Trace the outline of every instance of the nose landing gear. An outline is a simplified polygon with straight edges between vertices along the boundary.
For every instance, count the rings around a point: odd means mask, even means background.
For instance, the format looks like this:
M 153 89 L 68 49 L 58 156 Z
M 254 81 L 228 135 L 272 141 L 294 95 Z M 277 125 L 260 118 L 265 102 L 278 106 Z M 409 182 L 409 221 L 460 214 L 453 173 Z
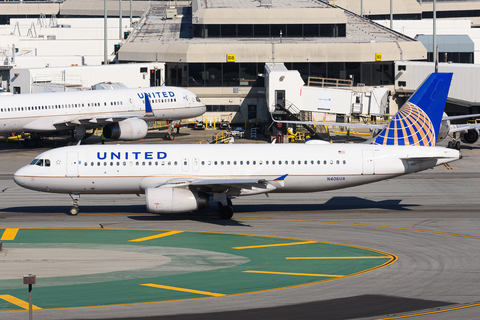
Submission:
M 73 202 L 72 201 L 73 206 L 71 207 L 69 211 L 70 215 L 76 216 L 78 214 L 79 210 L 79 204 L 78 206 L 80 195 L 78 194 L 73 194 L 71 193 L 69 194 Z

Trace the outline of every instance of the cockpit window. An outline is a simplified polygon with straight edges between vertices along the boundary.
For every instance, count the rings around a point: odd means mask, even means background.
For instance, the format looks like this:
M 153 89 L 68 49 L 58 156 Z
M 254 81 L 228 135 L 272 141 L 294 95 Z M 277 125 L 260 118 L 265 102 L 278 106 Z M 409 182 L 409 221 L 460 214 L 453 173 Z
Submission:
M 50 167 L 51 163 L 52 162 L 48 159 L 35 159 L 31 161 L 30 165 L 34 165 L 41 166 Z
M 199 102 L 201 102 L 201 100 L 197 97 L 196 96 L 196 101 Z

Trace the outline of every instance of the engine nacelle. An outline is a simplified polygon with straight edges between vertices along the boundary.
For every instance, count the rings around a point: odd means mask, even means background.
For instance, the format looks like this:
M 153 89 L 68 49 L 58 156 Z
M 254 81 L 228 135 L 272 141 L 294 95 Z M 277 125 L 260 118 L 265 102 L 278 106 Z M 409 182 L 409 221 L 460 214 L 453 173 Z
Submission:
M 122 140 L 136 140 L 144 138 L 148 132 L 148 127 L 146 122 L 140 119 L 128 119 L 112 124 L 108 125 L 103 128 L 103 133 L 105 137 L 109 139 Z
M 479 134 L 478 130 L 474 129 L 471 129 L 466 132 L 462 132 L 460 136 L 462 142 L 471 144 L 475 143 L 478 139 L 479 138 Z
M 145 190 L 147 211 L 154 213 L 179 213 L 208 208 L 209 200 L 209 195 L 195 192 L 188 189 L 174 188 L 148 188 Z

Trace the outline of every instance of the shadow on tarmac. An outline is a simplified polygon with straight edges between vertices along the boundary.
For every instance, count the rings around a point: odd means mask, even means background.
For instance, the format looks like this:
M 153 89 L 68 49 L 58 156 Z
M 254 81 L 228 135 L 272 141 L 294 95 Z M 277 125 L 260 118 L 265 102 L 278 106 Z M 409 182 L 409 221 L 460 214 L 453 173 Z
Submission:
M 333 197 L 323 204 L 273 204 L 251 205 L 234 205 L 235 211 L 238 212 L 246 212 L 251 213 L 263 211 L 286 212 L 297 212 L 320 211 L 350 210 L 361 209 L 380 209 L 398 211 L 411 211 L 410 207 L 415 207 L 420 206 L 415 204 L 401 204 L 402 199 L 396 199 L 377 201 L 370 200 L 357 197 Z
M 393 317 L 401 313 L 410 313 L 419 312 L 419 310 L 430 311 L 434 311 L 446 306 L 454 304 L 447 302 L 380 295 L 362 295 L 351 297 L 283 306 L 245 310 L 212 313 L 192 314 L 165 316 L 142 317 L 128 318 L 115 318 L 126 320 L 134 319 L 151 320 L 157 319 L 166 320 L 214 320 L 227 319 L 231 320 L 256 319 L 271 320 L 284 319 L 303 319 L 301 320 L 319 319 L 340 320 L 384 316 Z
M 421 205 L 413 204 L 401 204 L 402 199 L 376 201 L 355 197 L 334 197 L 322 204 L 266 204 L 244 205 L 234 205 L 235 212 L 251 213 L 262 212 L 304 212 L 315 211 L 319 213 L 323 211 L 351 210 L 362 209 L 380 209 L 392 211 L 410 211 L 412 207 L 417 207 Z M 181 214 L 171 214 L 157 215 L 146 213 L 144 205 L 111 205 L 107 206 L 91 205 L 81 205 L 79 214 L 119 214 L 123 215 L 136 214 L 146 214 L 142 215 L 129 216 L 130 219 L 147 221 L 192 220 L 203 222 L 222 221 L 221 225 L 233 225 L 228 221 L 235 221 L 219 219 L 215 209 L 204 210 Z M 68 214 L 70 206 L 19 206 L 0 209 L 0 213 L 41 214 Z

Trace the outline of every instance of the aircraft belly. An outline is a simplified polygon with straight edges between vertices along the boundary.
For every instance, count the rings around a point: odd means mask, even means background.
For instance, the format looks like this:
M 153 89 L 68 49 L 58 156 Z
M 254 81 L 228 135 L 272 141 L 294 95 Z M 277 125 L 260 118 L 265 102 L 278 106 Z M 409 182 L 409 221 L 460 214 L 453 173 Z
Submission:
M 36 178 L 35 186 L 31 182 L 28 188 L 33 190 L 49 192 L 60 193 L 91 194 L 131 194 L 144 193 L 144 191 L 138 187 L 140 179 L 138 178 L 128 178 L 118 179 L 113 177 L 105 178 L 72 177 L 71 177 L 40 178 Z
M 154 109 L 155 118 L 162 119 L 174 120 L 178 120 L 190 118 L 194 118 L 200 116 L 204 114 L 205 108 L 203 107 L 190 107 L 192 108 L 180 109 Z
M 321 176 L 308 176 L 310 177 L 289 176 L 285 181 L 284 186 L 273 191 L 277 193 L 288 193 L 311 192 L 318 192 L 339 189 L 351 187 L 383 180 L 396 176 L 396 174 L 383 174 L 363 175 L 360 174 L 356 175 L 343 175 Z

